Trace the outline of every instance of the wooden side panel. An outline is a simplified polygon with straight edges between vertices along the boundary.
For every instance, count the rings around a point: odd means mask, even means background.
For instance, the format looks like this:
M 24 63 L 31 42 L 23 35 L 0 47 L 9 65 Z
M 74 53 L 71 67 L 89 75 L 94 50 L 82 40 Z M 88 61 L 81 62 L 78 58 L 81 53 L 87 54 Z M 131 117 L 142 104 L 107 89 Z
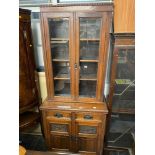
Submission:
M 134 33 L 135 31 L 135 0 L 114 0 L 114 33 Z

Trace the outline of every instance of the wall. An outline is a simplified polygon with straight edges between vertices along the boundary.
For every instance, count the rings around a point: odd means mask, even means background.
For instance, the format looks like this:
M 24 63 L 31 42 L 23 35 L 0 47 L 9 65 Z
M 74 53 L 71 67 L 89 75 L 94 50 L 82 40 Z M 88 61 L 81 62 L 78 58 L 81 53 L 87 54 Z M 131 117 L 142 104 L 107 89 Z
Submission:
M 47 96 L 46 82 L 45 73 L 46 72 L 38 72 L 39 80 L 40 90 L 42 102 L 44 101 Z
M 135 31 L 135 0 L 114 0 L 114 33 L 134 33 Z

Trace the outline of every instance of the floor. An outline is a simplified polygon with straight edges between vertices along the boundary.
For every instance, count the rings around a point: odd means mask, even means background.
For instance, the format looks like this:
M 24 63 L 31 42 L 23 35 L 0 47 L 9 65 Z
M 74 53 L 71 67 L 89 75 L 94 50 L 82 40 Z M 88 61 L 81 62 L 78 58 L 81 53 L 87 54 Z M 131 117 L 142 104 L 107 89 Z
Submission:
M 20 145 L 24 146 L 26 149 L 27 150 L 45 151 L 47 151 L 47 146 L 46 146 L 44 138 L 42 134 L 40 124 L 36 124 L 35 126 L 27 129 L 19 133 L 19 137 Z

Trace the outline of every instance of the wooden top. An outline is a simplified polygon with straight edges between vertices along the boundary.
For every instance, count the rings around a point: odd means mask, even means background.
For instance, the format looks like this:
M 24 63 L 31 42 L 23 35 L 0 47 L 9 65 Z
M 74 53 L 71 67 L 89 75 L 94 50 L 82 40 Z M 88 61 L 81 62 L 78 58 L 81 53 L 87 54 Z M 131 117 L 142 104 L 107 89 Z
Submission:
M 106 103 L 103 102 L 99 103 L 86 103 L 70 102 L 54 102 L 45 100 L 43 104 L 41 104 L 40 109 L 41 110 L 65 110 L 69 111 L 67 110 L 74 111 L 88 111 L 101 112 L 108 113 L 108 111 Z
M 52 12 L 50 11 L 55 12 L 53 11 L 57 12 L 61 12 L 68 11 L 66 12 L 82 11 L 86 11 L 84 12 L 91 11 L 96 11 L 96 12 L 100 11 L 104 12 L 102 11 L 113 11 L 113 3 L 80 3 L 82 4 L 78 3 L 76 4 L 65 4 L 51 5 L 53 4 L 49 5 L 42 5 L 41 8 L 41 12 Z
M 116 33 L 114 34 L 115 40 L 115 47 L 120 46 L 124 46 L 122 47 L 127 46 L 135 46 L 135 34 L 133 33 L 128 34 L 130 33 Z

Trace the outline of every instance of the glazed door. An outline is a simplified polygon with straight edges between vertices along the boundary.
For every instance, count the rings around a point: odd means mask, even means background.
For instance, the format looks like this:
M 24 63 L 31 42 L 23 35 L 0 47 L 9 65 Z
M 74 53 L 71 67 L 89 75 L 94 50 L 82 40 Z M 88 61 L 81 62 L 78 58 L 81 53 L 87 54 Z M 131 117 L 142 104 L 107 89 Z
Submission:
M 115 47 L 115 50 L 114 57 L 116 57 L 116 70 L 114 82 L 114 92 L 112 100 L 112 112 L 125 112 L 134 114 L 135 110 L 135 50 L 134 46 L 125 46 L 123 47 Z
M 50 99 L 58 99 L 65 100 L 65 99 L 69 100 L 69 99 L 73 98 L 74 90 L 74 84 L 73 86 L 74 80 L 74 67 L 73 69 L 74 60 L 73 35 L 73 14 L 71 13 L 51 13 L 53 14 L 48 13 L 44 13 L 43 16 L 43 21 L 45 29 L 43 31 L 45 38 L 45 52 L 44 58 L 45 56 L 46 76 L 48 77 L 47 81 L 48 97 Z
M 98 13 L 93 12 L 89 13 L 76 13 L 76 61 L 75 65 L 76 73 L 76 95 L 79 100 L 96 101 L 96 100 L 100 101 L 102 97 L 103 86 L 105 63 L 106 50 L 105 45 L 106 40 L 105 39 L 105 34 L 107 26 L 106 14 L 104 13 Z

